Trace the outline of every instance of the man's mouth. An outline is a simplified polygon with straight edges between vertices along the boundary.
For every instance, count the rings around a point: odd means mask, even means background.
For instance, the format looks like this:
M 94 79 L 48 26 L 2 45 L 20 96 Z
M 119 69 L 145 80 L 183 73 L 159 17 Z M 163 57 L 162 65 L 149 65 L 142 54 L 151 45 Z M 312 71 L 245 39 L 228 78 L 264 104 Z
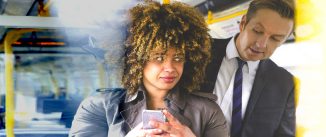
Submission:
M 256 50 L 252 48 L 249 49 L 254 53 L 259 54 L 264 53 L 262 51 Z

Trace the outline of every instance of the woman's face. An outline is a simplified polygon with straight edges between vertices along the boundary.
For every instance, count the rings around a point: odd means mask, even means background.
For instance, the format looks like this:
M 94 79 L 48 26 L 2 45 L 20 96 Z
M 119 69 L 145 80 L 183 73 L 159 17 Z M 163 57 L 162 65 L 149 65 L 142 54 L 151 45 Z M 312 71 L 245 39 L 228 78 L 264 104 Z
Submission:
M 177 52 L 177 50 L 173 48 L 171 48 L 165 53 L 161 50 L 154 50 L 150 55 L 149 59 L 146 63 L 144 67 L 143 74 L 143 83 L 146 89 L 149 91 L 161 90 L 168 91 L 174 87 L 180 79 L 181 76 L 183 72 L 184 62 L 184 56 L 181 52 Z

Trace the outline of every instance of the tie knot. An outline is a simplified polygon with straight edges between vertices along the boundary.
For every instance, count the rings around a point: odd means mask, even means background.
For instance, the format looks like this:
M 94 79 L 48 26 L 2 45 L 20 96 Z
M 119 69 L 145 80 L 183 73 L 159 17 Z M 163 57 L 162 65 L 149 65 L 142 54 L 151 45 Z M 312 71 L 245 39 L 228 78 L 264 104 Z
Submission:
M 238 57 L 237 56 L 238 68 L 242 68 L 243 66 L 246 62 L 242 60 Z

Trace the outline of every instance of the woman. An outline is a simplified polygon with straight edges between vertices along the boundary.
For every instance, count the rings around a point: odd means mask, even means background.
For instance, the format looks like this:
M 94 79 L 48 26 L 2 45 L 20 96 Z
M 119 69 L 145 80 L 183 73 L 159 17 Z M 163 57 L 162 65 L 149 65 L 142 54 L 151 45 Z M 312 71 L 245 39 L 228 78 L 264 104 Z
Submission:
M 181 3 L 177 2 L 170 4 L 162 4 L 155 2 L 145 2 L 147 3 L 137 5 L 129 11 L 131 19 L 128 38 L 126 44 L 126 49 L 125 68 L 122 83 L 127 91 L 107 92 L 99 96 L 91 97 L 87 98 L 80 106 L 74 119 L 71 131 L 69 136 L 94 136 L 99 137 L 111 136 L 109 137 L 124 136 L 130 137 L 137 136 L 168 136 L 189 137 L 194 136 L 201 137 L 223 137 L 228 136 L 228 132 L 225 119 L 221 110 L 215 102 L 206 98 L 195 95 L 191 93 L 199 88 L 199 84 L 203 81 L 204 71 L 210 57 L 210 39 L 205 21 L 201 14 L 193 8 Z M 168 121 L 166 122 L 150 121 L 150 125 L 155 128 L 151 129 L 144 129 L 142 123 L 142 111 L 146 109 L 155 110 L 161 108 Z

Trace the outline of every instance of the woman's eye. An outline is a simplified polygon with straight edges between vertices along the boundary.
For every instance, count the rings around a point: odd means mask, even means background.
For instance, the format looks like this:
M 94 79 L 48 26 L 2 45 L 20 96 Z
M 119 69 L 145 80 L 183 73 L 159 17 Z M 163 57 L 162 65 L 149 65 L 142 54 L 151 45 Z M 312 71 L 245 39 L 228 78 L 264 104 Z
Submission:
M 179 62 L 183 62 L 185 60 L 181 57 L 177 56 L 175 58 L 174 56 L 174 61 Z
M 163 57 L 162 56 L 158 56 L 154 58 L 156 59 L 154 60 L 162 62 L 163 61 Z

